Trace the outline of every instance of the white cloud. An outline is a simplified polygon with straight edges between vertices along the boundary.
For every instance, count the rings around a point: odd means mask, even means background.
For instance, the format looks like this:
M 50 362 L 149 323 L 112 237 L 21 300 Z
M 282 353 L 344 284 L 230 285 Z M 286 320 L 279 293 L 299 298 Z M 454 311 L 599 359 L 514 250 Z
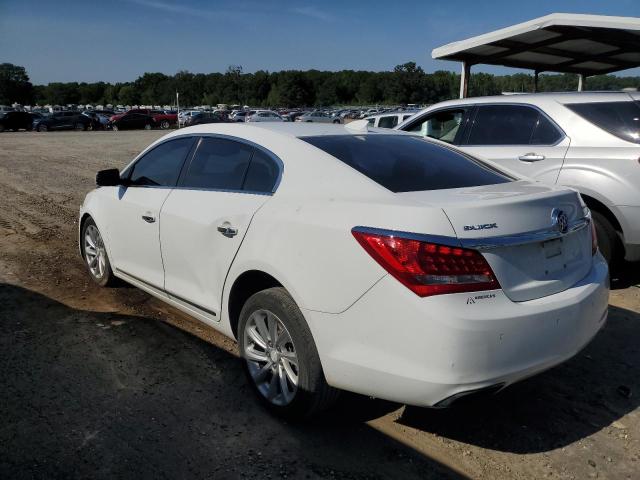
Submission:
M 297 7 L 290 10 L 294 13 L 301 15 L 328 22 L 334 21 L 334 17 L 312 6 L 305 6 L 303 7 Z

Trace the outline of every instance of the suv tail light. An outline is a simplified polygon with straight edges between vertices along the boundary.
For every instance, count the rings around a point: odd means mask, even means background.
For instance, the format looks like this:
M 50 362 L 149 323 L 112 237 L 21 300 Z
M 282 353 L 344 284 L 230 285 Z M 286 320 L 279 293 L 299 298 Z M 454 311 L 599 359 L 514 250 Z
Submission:
M 476 250 L 454 247 L 391 235 L 378 234 L 354 229 L 352 233 L 361 246 L 386 270 L 405 286 L 421 297 L 443 294 L 499 289 L 500 285 L 485 258 Z

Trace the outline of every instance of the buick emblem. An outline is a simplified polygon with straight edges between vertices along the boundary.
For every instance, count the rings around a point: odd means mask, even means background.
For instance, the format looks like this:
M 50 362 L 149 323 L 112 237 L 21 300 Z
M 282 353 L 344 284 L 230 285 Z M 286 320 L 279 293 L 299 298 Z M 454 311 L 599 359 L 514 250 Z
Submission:
M 569 222 L 568 216 L 560 209 L 554 208 L 551 214 L 552 226 L 558 231 L 565 234 L 568 230 Z

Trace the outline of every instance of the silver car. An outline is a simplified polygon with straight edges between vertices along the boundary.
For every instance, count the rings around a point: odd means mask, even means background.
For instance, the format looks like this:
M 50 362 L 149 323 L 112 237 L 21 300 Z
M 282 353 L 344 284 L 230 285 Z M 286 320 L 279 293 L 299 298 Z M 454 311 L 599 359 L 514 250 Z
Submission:
M 443 102 L 427 108 L 396 127 L 396 129 L 415 132 L 453 144 L 474 155 L 483 157 L 520 174 L 546 183 L 566 185 L 578 189 L 593 213 L 601 252 L 610 262 L 624 258 L 629 261 L 640 261 L 640 94 L 636 92 L 575 92 L 571 93 L 544 93 L 471 98 Z
M 296 118 L 295 121 L 300 122 L 305 122 L 328 123 L 340 123 L 340 119 L 334 118 L 325 112 L 317 111 L 312 112 L 308 112 Z

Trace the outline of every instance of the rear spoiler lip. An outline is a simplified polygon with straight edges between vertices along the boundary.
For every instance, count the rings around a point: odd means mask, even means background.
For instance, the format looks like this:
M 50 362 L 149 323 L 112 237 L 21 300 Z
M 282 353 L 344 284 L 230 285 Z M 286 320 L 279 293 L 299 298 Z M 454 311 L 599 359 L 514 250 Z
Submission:
M 533 243 L 537 243 L 560 238 L 581 230 L 590 225 L 591 221 L 590 213 L 582 218 L 571 222 L 565 232 L 560 231 L 555 227 L 520 233 L 482 238 L 460 238 L 449 236 L 436 235 L 399 231 L 362 226 L 356 226 L 351 230 L 354 231 L 365 233 L 403 238 L 454 247 L 459 247 L 473 249 L 482 251 L 505 247 L 510 247 Z

